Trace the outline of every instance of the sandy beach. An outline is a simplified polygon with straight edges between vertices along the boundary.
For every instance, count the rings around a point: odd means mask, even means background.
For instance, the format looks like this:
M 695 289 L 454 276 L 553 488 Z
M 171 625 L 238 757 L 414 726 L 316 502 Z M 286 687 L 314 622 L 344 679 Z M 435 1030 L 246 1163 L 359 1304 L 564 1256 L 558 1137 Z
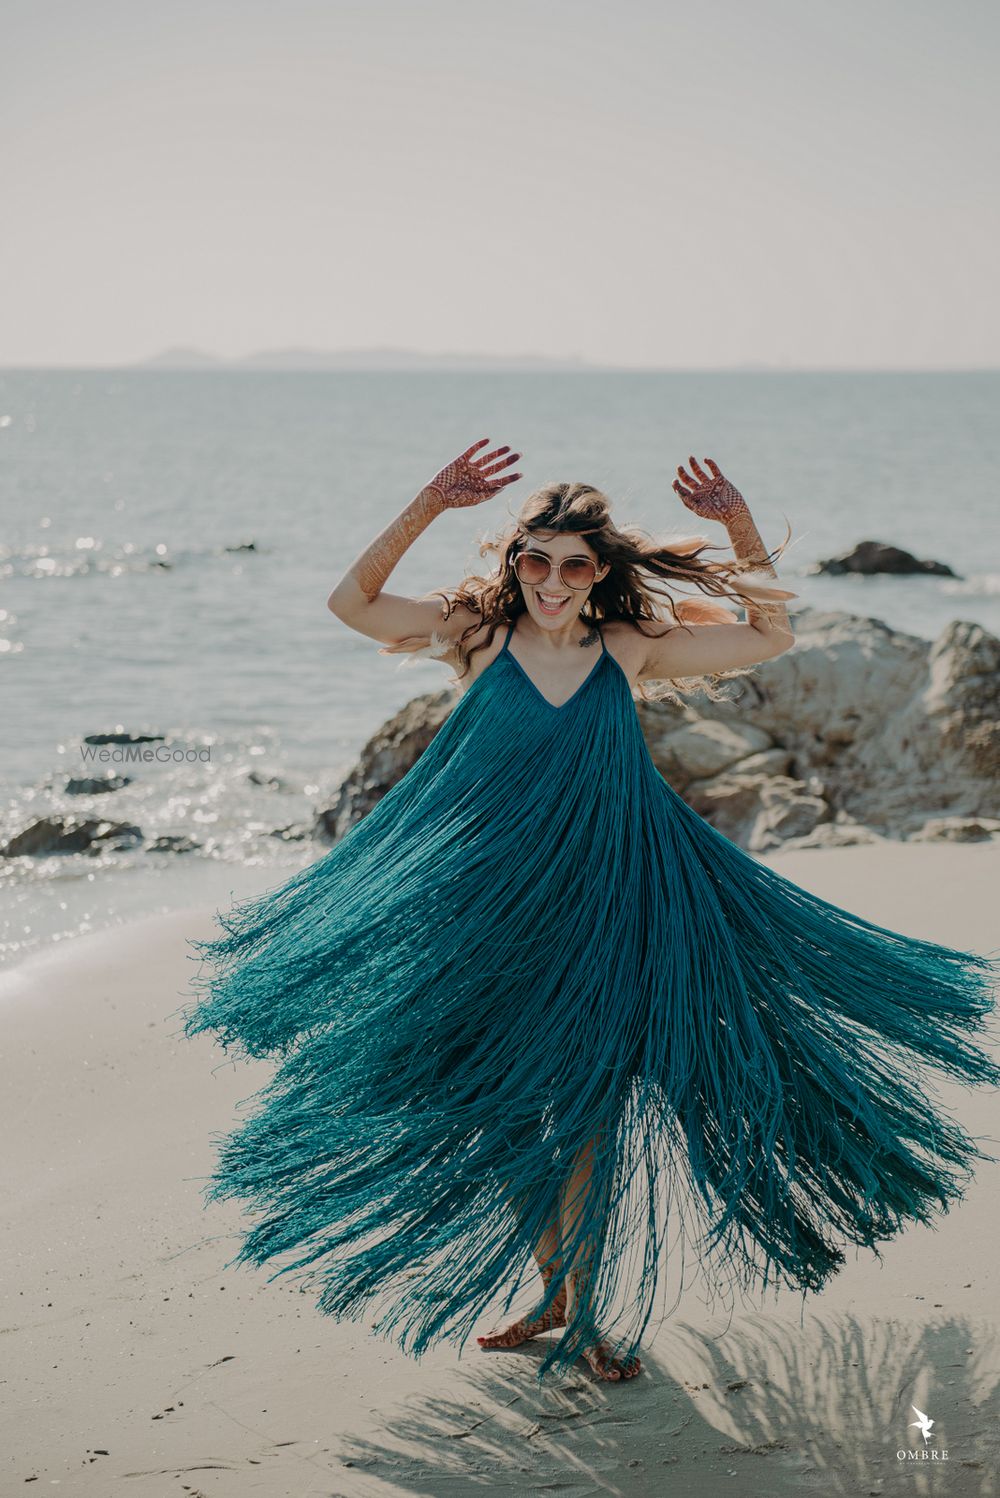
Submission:
M 418 1364 L 359 1323 L 333 1323 L 290 1278 L 267 1283 L 266 1271 L 222 1270 L 238 1243 L 240 1212 L 235 1204 L 204 1209 L 199 1191 L 213 1161 L 212 1133 L 230 1128 L 237 1105 L 269 1076 L 269 1064 L 228 1062 L 207 1037 L 184 1040 L 175 1016 L 192 969 L 184 938 L 209 934 L 211 912 L 191 909 L 67 943 L 33 958 L 3 980 L 0 1118 L 5 1146 L 1 1488 L 3 1495 L 51 1489 L 86 1498 L 373 1495 L 501 1493 L 743 1495 L 996 1492 L 1000 1451 L 1000 1318 L 995 1247 L 1000 1227 L 1000 1165 L 983 1165 L 966 1198 L 932 1228 L 917 1227 L 882 1249 L 883 1261 L 849 1250 L 844 1270 L 819 1297 L 768 1294 L 759 1304 L 708 1310 L 694 1288 L 647 1339 L 644 1374 L 626 1386 L 601 1385 L 585 1366 L 540 1392 L 536 1385 L 537 1346 L 497 1355 L 439 1345 Z M 1000 842 L 963 846 L 895 843 L 768 855 L 765 861 L 825 897 L 902 931 L 981 951 L 996 949 Z M 941 1099 L 975 1135 L 999 1137 L 997 1096 L 937 1082 Z M 925 1445 L 913 1407 L 935 1421 Z

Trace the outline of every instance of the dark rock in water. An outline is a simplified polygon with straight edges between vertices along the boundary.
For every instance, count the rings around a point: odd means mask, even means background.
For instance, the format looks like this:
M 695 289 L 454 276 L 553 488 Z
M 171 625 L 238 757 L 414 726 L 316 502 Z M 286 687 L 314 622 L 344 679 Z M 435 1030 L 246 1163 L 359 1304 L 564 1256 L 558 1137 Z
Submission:
M 291 824 L 285 827 L 273 829 L 269 835 L 287 841 L 296 841 L 305 840 L 312 835 L 312 829 L 305 825 Z
M 139 826 L 91 819 L 54 816 L 39 819 L 14 836 L 0 851 L 3 856 L 38 856 L 84 852 L 99 852 L 109 848 L 120 849 L 133 847 L 142 842 L 143 834 Z
M 458 691 L 446 689 L 437 693 L 421 695 L 413 699 L 381 727 L 364 748 L 358 763 L 343 782 L 333 806 L 319 813 L 315 829 L 316 835 L 335 841 L 344 835 L 404 776 L 431 742 L 458 700 Z
M 110 774 L 103 777 L 93 778 L 77 778 L 71 779 L 66 783 L 65 792 L 72 795 L 87 795 L 109 793 L 123 788 L 132 782 L 130 777 Z
M 241 543 L 234 545 L 227 546 L 223 549 L 226 553 L 255 552 L 257 549 L 255 541 L 250 541 Z
M 278 791 L 287 791 L 291 787 L 280 776 L 254 770 L 249 772 L 246 777 L 249 783 L 260 787 Z
M 114 744 L 135 744 L 165 742 L 165 736 L 160 734 L 134 734 L 120 729 L 112 732 L 103 734 L 92 734 L 85 737 L 83 741 L 86 745 L 98 746 Z
M 818 561 L 810 571 L 817 573 L 836 575 L 854 573 L 865 575 L 884 574 L 924 574 L 954 577 L 958 576 L 946 563 L 930 560 L 920 560 L 906 550 L 882 542 L 866 540 L 858 543 L 852 550 L 838 557 Z
M 202 844 L 183 834 L 166 834 L 158 836 L 147 848 L 150 853 L 161 852 L 184 853 L 194 851 L 202 847 Z

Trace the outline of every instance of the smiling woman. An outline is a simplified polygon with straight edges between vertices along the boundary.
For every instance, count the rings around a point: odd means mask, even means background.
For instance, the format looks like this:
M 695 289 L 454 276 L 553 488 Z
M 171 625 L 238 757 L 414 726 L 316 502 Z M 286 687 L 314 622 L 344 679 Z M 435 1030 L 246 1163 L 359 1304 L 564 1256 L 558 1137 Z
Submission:
M 281 1062 L 251 1115 L 225 1140 L 207 1198 L 239 1197 L 260 1211 L 235 1259 L 258 1264 L 291 1253 L 275 1274 L 308 1269 L 324 1313 L 365 1319 L 415 1355 L 445 1336 L 463 1345 L 498 1294 L 508 1309 L 527 1274 L 535 1289 L 530 1314 L 478 1339 L 482 1349 L 503 1349 L 558 1328 L 538 1375 L 583 1356 L 600 1379 L 634 1378 L 669 1239 L 684 1241 L 688 1202 L 674 1221 L 672 1194 L 680 1183 L 706 1229 L 698 1245 L 706 1278 L 723 1267 L 744 1288 L 778 1278 L 804 1292 L 821 1288 L 846 1258 L 837 1239 L 870 1247 L 947 1207 L 982 1150 L 934 1104 L 926 1073 L 935 1066 L 969 1083 L 1000 1084 L 1000 1068 L 970 1039 L 992 1007 L 990 959 L 898 934 L 813 895 L 752 858 L 696 814 L 659 774 L 646 747 L 632 695 L 649 679 L 741 671 L 792 646 L 783 590 L 744 579 L 773 568 L 743 499 L 713 463 L 680 469 L 676 489 L 688 509 L 728 526 L 734 558 L 709 561 L 703 539 L 668 545 L 614 525 L 605 496 L 587 484 L 550 483 L 525 499 L 515 527 L 495 544 L 496 572 L 423 600 L 385 594 L 382 585 L 415 536 L 448 508 L 485 502 L 518 476 L 504 472 L 519 456 L 482 440 L 437 474 L 349 569 L 328 599 L 332 612 L 391 651 L 425 647 L 456 668 L 460 699 L 416 764 L 328 854 L 281 886 L 226 913 L 220 938 L 192 944 L 206 961 L 184 1028 L 215 1031 L 223 1045 Z M 672 586 L 701 592 L 674 602 Z M 747 609 L 737 623 L 725 600 Z

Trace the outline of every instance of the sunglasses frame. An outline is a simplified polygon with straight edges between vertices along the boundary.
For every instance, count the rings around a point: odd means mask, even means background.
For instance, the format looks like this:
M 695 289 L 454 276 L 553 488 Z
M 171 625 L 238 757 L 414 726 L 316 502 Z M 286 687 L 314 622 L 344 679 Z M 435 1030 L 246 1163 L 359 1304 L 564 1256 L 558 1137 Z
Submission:
M 512 562 L 512 568 L 518 581 L 522 581 L 517 570 L 518 563 L 521 557 L 530 557 L 537 558 L 548 563 L 548 571 L 543 579 L 536 583 L 528 583 L 524 586 L 539 587 L 548 582 L 553 570 L 557 570 L 561 584 L 575 591 L 585 591 L 594 585 L 600 566 L 593 558 L 582 554 L 564 558 L 557 563 L 545 553 L 529 548 L 517 552 Z M 586 585 L 576 585 L 569 583 L 563 575 L 562 569 L 567 563 L 586 561 L 594 568 L 594 575 Z

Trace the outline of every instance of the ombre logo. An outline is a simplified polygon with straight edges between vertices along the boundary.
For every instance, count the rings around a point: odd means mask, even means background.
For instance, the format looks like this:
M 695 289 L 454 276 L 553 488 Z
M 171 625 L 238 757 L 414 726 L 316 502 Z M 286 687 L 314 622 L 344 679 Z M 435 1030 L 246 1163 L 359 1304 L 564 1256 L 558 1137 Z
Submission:
M 910 1423 L 910 1427 L 918 1427 L 923 1437 L 923 1446 L 915 1449 L 904 1448 L 898 1449 L 896 1455 L 898 1461 L 921 1461 L 934 1460 L 941 1461 L 948 1460 L 948 1450 L 944 1448 L 930 1447 L 931 1431 L 935 1421 L 913 1404 L 911 1407 L 917 1416 L 916 1420 Z

